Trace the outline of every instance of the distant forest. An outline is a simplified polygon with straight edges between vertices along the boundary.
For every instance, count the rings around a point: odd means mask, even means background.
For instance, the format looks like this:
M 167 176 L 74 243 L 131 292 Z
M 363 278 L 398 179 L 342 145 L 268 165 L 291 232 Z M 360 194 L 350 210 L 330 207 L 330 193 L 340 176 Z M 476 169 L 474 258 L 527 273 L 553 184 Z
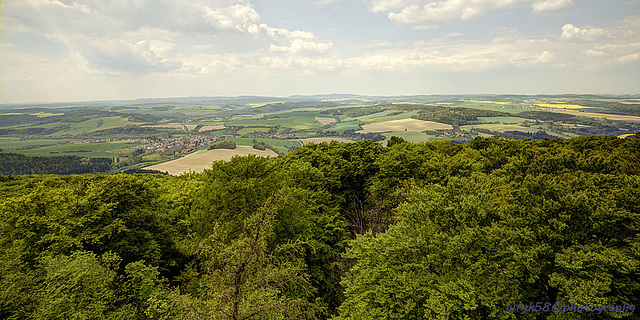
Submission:
M 496 137 L 472 139 L 467 145 L 444 141 L 412 143 L 393 136 L 386 146 L 368 140 L 351 143 L 312 143 L 275 158 L 249 156 L 214 162 L 209 171 L 174 176 L 154 174 L 0 175 L 0 319 L 496 319 L 611 319 L 629 316 L 620 312 L 558 314 L 551 312 L 504 314 L 508 306 L 552 302 L 598 305 L 640 304 L 640 133 L 628 139 L 606 136 L 577 137 L 572 139 L 508 140 Z
M 0 174 L 6 175 L 37 174 L 75 174 L 98 173 L 105 173 L 112 170 L 113 159 L 109 158 L 87 158 L 76 156 L 27 156 L 19 154 L 9 153 L 0 153 Z

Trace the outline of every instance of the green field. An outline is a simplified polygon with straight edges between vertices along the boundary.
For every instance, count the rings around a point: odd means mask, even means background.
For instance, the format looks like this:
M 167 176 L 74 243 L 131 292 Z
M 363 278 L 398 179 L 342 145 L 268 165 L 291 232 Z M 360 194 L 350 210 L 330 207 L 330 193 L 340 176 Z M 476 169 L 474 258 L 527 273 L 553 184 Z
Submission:
M 294 147 L 301 147 L 302 143 L 296 139 L 284 140 L 276 139 L 256 138 L 255 140 L 259 142 L 263 142 L 274 147 L 281 153 L 285 154 L 290 150 L 287 148 Z M 239 145 L 249 146 L 253 146 L 254 142 L 253 143 L 254 138 L 233 138 L 226 141 L 232 141 Z
M 322 127 L 323 125 L 315 120 L 315 117 L 322 116 L 317 112 L 301 112 L 293 111 L 295 112 L 290 112 L 268 115 L 261 118 L 253 119 L 239 119 L 225 122 L 225 126 L 247 126 L 245 127 L 259 126 L 270 127 L 279 125 L 285 128 L 289 128 L 296 130 L 313 129 Z
M 111 117 L 99 117 L 79 122 L 56 122 L 32 126 L 29 128 L 53 128 L 68 125 L 69 129 L 62 130 L 49 135 L 52 137 L 56 137 L 74 135 L 80 134 L 88 132 L 108 129 L 127 126 L 130 125 L 141 124 L 136 122 L 132 122 L 125 118 L 118 116 Z
M 268 127 L 247 127 L 249 128 L 244 128 L 240 130 L 237 131 L 237 133 L 242 135 L 257 132 L 269 132 L 270 128 Z
M 477 120 L 478 123 L 490 123 L 494 122 L 503 123 L 522 123 L 526 121 L 533 122 L 535 121 L 533 120 L 518 117 L 478 117 Z
M 461 107 L 477 109 L 485 110 L 498 111 L 510 113 L 518 113 L 526 110 L 522 108 L 518 107 L 515 105 L 506 105 L 490 103 L 483 103 L 464 101 L 460 104 L 454 107 Z
M 23 150 L 13 150 L 12 153 L 17 153 L 29 156 L 63 156 L 74 155 L 84 157 L 105 157 L 114 158 L 118 157 L 118 153 L 114 153 L 115 150 L 132 147 L 139 144 L 121 143 L 111 143 L 105 142 L 103 143 L 92 143 L 70 144 L 66 144 L 47 146 L 38 148 Z
M 422 132 L 408 131 L 398 131 L 394 132 L 381 133 L 387 138 L 387 140 L 394 136 L 401 138 L 408 141 L 415 142 L 422 142 L 429 141 L 437 139 L 442 139 L 433 135 L 429 135 Z
M 418 114 L 418 111 L 409 111 L 407 112 L 403 112 L 403 113 L 391 116 L 372 117 L 366 120 L 365 121 L 366 124 L 370 124 L 387 121 L 399 120 L 411 118 L 414 115 Z
M 349 121 L 347 122 L 342 122 L 338 123 L 333 126 L 323 130 L 323 131 L 328 132 L 328 131 L 343 132 L 347 130 L 362 130 L 362 128 L 359 121 Z
M 387 121 L 396 120 L 400 120 L 409 118 L 414 115 L 418 114 L 418 111 L 412 111 L 388 110 L 368 115 L 357 117 L 350 117 L 342 116 L 341 119 L 343 122 L 350 121 L 360 121 L 366 123 L 364 124 L 369 124 Z M 397 113 L 402 111 L 402 113 L 390 116 L 387 115 Z
M 475 129 L 473 128 L 486 129 L 492 131 L 500 132 L 509 131 L 517 131 L 533 133 L 544 130 L 536 126 L 524 127 L 519 125 L 499 124 L 490 124 L 486 123 L 484 124 L 474 124 L 461 126 L 460 128 L 466 130 Z
M 66 139 L 43 139 L 25 140 L 21 140 L 17 138 L 0 138 L 0 148 L 6 151 L 11 149 L 15 149 L 27 147 L 32 146 L 41 146 L 54 145 L 59 143 L 63 144 L 68 142 L 72 140 Z

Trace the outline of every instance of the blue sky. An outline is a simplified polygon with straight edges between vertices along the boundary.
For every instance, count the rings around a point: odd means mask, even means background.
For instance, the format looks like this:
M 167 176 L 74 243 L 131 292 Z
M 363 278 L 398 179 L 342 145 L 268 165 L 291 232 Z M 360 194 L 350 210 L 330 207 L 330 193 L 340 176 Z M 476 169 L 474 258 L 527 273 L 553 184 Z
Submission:
M 637 94 L 640 89 L 640 0 L 254 0 L 84 0 L 3 0 L 0 4 L 0 103 L 127 99 L 150 97 L 261 95 L 282 96 L 297 94 L 342 93 L 380 95 L 487 93 L 541 94 L 574 93 Z

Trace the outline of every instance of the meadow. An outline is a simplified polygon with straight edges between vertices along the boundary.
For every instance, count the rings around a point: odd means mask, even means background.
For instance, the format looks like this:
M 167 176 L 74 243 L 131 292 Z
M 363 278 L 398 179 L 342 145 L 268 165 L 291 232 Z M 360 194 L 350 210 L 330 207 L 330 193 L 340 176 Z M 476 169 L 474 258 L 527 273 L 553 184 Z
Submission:
M 474 124 L 461 126 L 460 128 L 464 130 L 480 129 L 484 129 L 497 132 L 513 131 L 517 131 L 534 133 L 542 130 L 535 126 L 525 127 L 519 125 L 509 124 L 482 123 L 484 124 Z
M 323 127 L 322 123 L 316 121 L 316 117 L 323 117 L 317 112 L 312 112 L 302 111 L 300 112 L 289 112 L 266 115 L 259 118 L 241 118 L 225 122 L 225 126 L 235 126 L 256 127 L 260 126 L 267 127 L 278 126 L 295 130 L 313 129 Z
M 259 132 L 268 132 L 272 129 L 269 127 L 246 127 L 237 131 L 238 134 L 242 135 Z
M 72 140 L 66 139 L 41 139 L 25 140 L 17 138 L 0 138 L 0 149 L 7 150 L 17 149 L 34 146 L 43 146 L 61 144 L 67 143 Z
M 323 131 L 328 132 L 343 132 L 349 130 L 362 130 L 362 127 L 360 127 L 360 122 L 356 120 L 352 121 L 339 122 L 332 126 L 328 128 L 323 130 Z
M 315 121 L 317 121 L 324 125 L 330 124 L 336 122 L 336 120 L 335 118 L 321 117 L 316 116 L 315 119 Z
M 83 157 L 96 158 L 102 157 L 111 158 L 116 158 L 120 155 L 114 151 L 121 149 L 126 149 L 140 144 L 132 143 L 118 143 L 102 142 L 100 143 L 92 143 L 62 144 L 46 146 L 30 149 L 16 150 L 12 150 L 9 152 L 32 156 L 62 156 L 75 155 Z
M 494 122 L 503 123 L 522 123 L 527 121 L 532 122 L 534 122 L 534 120 L 517 117 L 478 117 L 477 120 L 478 123 L 490 123 Z

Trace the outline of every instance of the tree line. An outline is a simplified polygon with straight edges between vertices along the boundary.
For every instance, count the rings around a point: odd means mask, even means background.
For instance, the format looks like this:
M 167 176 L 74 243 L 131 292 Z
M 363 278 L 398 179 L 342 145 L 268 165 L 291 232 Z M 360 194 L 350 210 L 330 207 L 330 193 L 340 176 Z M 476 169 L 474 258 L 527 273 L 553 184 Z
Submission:
M 628 140 L 609 136 L 548 140 L 505 140 L 497 137 L 477 138 L 465 145 L 443 141 L 412 143 L 393 136 L 385 147 L 367 140 L 346 144 L 338 142 L 309 144 L 277 158 L 249 156 L 214 162 L 208 171 L 177 176 L 141 174 L 50 175 L 0 176 L 0 318 L 9 319 L 121 319 L 475 319 L 558 318 L 562 315 L 538 313 L 504 315 L 506 305 L 548 302 L 637 305 L 640 299 L 640 133 Z M 618 318 L 626 314 L 574 314 L 575 319 Z
M 113 158 L 88 158 L 71 155 L 72 156 L 29 156 L 11 153 L 0 153 L 0 175 L 46 174 L 74 174 L 105 173 L 111 171 L 113 167 Z

